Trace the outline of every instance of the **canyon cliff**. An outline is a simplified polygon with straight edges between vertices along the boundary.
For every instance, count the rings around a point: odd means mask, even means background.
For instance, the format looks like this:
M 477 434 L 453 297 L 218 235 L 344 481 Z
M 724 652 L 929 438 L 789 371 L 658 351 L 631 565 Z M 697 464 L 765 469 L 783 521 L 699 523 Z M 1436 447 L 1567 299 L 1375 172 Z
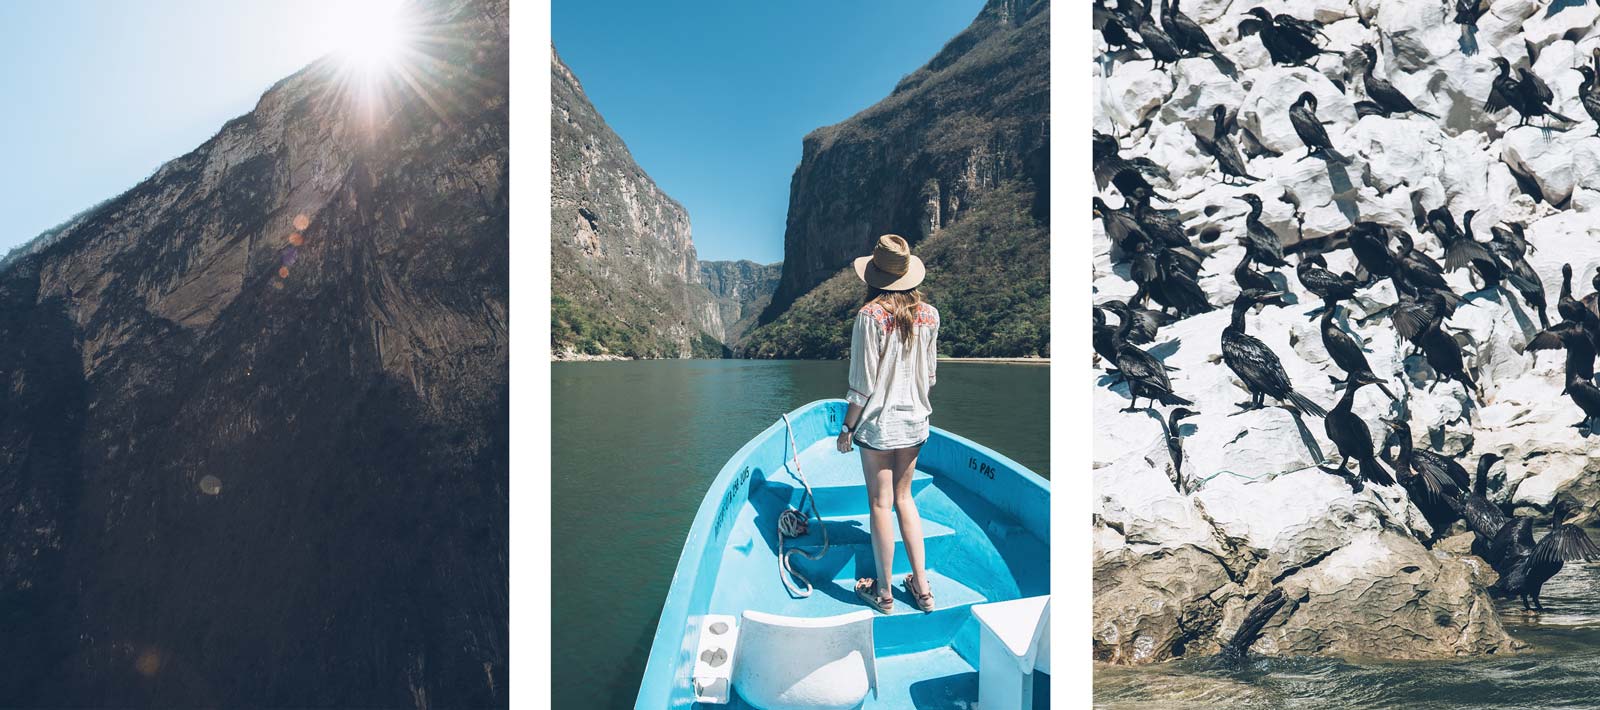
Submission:
M 1047 0 L 990 0 L 970 26 L 949 42 L 929 63 L 902 79 L 887 98 L 839 124 L 818 129 L 804 138 L 801 162 L 792 177 L 782 277 L 771 302 L 741 345 L 756 357 L 841 357 L 848 349 L 851 310 L 860 304 L 862 288 L 847 268 L 853 258 L 869 253 L 879 234 L 896 233 L 906 237 L 930 266 L 923 290 L 942 313 L 941 352 L 950 355 L 1048 355 L 1049 7 Z
M 432 37 L 416 49 L 438 61 L 391 86 L 381 107 L 360 106 L 343 87 L 339 59 L 324 58 L 269 88 L 251 111 L 144 181 L 14 252 L 0 268 L 0 511 L 0 697 L 7 706 L 506 706 L 508 624 L 508 3 L 504 0 L 444 0 L 418 5 Z
M 585 94 L 579 80 L 551 48 L 552 113 L 551 162 L 552 352 L 556 357 L 611 356 L 642 358 L 720 357 L 725 329 L 721 310 L 701 282 L 701 269 L 691 237 L 689 217 L 683 206 L 664 193 L 635 161 L 621 138 L 606 123 Z

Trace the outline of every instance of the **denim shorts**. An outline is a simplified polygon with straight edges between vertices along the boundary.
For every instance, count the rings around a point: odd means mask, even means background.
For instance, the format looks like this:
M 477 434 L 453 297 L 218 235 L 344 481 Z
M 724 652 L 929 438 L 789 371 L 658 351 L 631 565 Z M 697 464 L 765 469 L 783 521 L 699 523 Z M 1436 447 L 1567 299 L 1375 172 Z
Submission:
M 889 451 L 907 448 L 914 448 L 923 446 L 926 442 L 926 439 L 904 447 L 900 447 L 896 449 L 882 449 L 865 444 L 859 439 L 852 437 L 852 443 L 861 448 L 874 451 Z

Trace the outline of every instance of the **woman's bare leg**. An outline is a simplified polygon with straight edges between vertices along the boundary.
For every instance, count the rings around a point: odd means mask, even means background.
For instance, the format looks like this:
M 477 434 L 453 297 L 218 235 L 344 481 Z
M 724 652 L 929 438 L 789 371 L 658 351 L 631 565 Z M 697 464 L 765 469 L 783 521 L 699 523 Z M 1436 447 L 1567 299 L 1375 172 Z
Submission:
M 911 485 L 920 446 L 893 450 L 893 473 L 894 505 L 898 518 L 901 535 L 913 573 L 917 593 L 925 593 L 929 591 L 925 573 L 924 540 L 919 513 L 912 496 Z
M 892 562 L 895 543 L 892 513 L 895 498 L 894 483 L 894 452 L 878 451 L 861 448 L 861 457 L 869 501 L 869 524 L 877 571 L 878 595 L 880 599 L 888 595 L 892 587 Z

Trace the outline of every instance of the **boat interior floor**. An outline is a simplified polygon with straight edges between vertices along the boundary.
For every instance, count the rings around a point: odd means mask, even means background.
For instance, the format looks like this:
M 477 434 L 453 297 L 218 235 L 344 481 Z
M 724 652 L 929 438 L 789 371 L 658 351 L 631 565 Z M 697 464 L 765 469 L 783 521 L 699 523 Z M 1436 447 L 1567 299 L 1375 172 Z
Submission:
M 945 478 L 918 469 L 912 480 L 912 493 L 922 521 L 925 564 L 937 607 L 931 614 L 920 611 L 902 585 L 911 568 L 896 521 L 893 564 L 894 612 L 874 618 L 873 631 L 878 677 L 878 696 L 869 695 L 863 707 L 974 708 L 978 692 L 978 627 L 970 606 L 1049 593 L 1048 546 L 984 498 Z M 855 579 L 875 576 L 875 557 L 871 542 L 868 498 L 859 453 L 840 454 L 829 439 L 804 448 L 799 461 L 824 521 L 819 525 L 814 517 L 806 536 L 784 541 L 784 547 L 820 556 L 815 561 L 797 553 L 790 561 L 816 588 L 809 597 L 796 597 L 781 583 L 777 518 L 786 508 L 800 507 L 805 487 L 789 468 L 753 472 L 747 500 L 729 512 L 733 517 L 709 612 L 736 616 L 747 609 L 795 617 L 828 617 L 869 608 L 854 594 Z M 822 552 L 824 527 L 830 546 Z M 737 697 L 730 707 L 747 707 Z M 1047 704 L 1049 693 L 1036 694 Z M 925 461 L 930 467 L 950 463 Z

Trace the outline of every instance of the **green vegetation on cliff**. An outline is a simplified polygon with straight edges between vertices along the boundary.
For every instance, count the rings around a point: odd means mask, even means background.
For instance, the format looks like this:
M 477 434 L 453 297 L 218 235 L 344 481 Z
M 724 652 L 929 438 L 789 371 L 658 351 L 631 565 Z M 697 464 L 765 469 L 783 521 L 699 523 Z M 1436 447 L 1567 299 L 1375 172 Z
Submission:
M 848 267 L 854 258 L 869 252 L 880 234 L 893 233 L 906 237 L 931 268 L 923 291 L 942 314 L 941 353 L 951 356 L 1023 357 L 1048 355 L 1049 113 L 1049 3 L 1045 0 L 990 0 L 969 27 L 950 41 L 928 64 L 904 78 L 888 97 L 843 122 L 815 130 L 804 138 L 801 162 L 792 179 L 782 276 L 769 305 L 734 349 L 749 358 L 827 358 L 843 356 L 848 348 L 850 318 L 865 292 Z
M 926 299 L 941 311 L 939 354 L 952 357 L 1049 356 L 1049 236 L 1047 226 L 1033 215 L 1034 195 L 1027 185 L 1011 180 L 985 196 L 949 226 L 914 247 L 915 252 L 927 262 L 929 273 L 922 287 Z M 739 345 L 744 355 L 755 358 L 847 358 L 853 319 L 866 291 L 851 269 L 846 268 L 800 298 L 779 318 L 748 333 Z

